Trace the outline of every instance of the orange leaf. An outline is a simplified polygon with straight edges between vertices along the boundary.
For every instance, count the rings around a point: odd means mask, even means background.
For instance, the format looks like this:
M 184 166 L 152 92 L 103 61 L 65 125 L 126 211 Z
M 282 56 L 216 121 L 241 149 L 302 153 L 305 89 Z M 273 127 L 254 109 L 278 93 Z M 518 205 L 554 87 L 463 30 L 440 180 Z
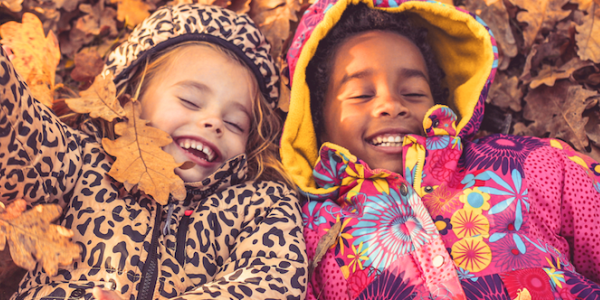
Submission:
M 73 234 L 70 230 L 51 223 L 61 215 L 61 207 L 53 204 L 39 205 L 22 213 L 25 205 L 25 200 L 15 200 L 7 207 L 5 212 L 0 214 L 0 251 L 4 249 L 7 241 L 9 246 L 12 258 L 15 264 L 32 271 L 38 261 L 50 276 L 57 274 L 59 266 L 67 266 L 80 256 L 80 247 L 69 240 Z M 7 212 L 12 211 L 12 216 Z
M 556 80 L 569 78 L 574 72 L 584 67 L 593 65 L 593 63 L 579 60 L 581 59 L 575 57 L 568 62 L 562 66 L 558 68 L 554 66 L 542 65 L 542 69 L 541 69 L 536 77 L 531 80 L 530 87 L 534 89 L 543 84 L 549 86 L 553 86 Z
M 23 0 L 2 0 L 1 2 L 0 0 L 0 4 L 8 8 L 12 11 L 15 12 L 19 12 L 22 10 L 22 6 Z
M 150 10 L 154 9 L 154 6 L 143 1 L 139 0 L 114 0 L 111 2 L 118 2 L 117 11 L 117 19 L 120 21 L 126 21 L 126 23 L 129 27 L 133 27 L 140 23 L 150 15 L 149 9 Z
M 577 33 L 575 37 L 578 48 L 578 54 L 582 60 L 590 60 L 596 63 L 600 63 L 600 35 L 598 34 L 600 31 L 600 9 L 598 4 L 594 3 L 592 7 L 594 13 L 590 13 L 583 18 L 583 24 L 576 26 Z
M 52 107 L 54 96 L 55 73 L 61 56 L 57 39 L 51 30 L 46 38 L 44 33 L 41 21 L 33 14 L 29 13 L 24 13 L 22 23 L 12 22 L 8 22 L 0 26 L 0 34 L 2 37 L 1 43 L 11 48 L 15 56 L 12 60 L 13 65 L 29 86 L 32 94 L 36 99 L 49 107 Z
M 110 122 L 115 118 L 125 116 L 125 112 L 121 106 L 116 95 L 116 88 L 112 79 L 112 75 L 103 76 L 99 74 L 95 79 L 91 87 L 86 90 L 79 93 L 81 98 L 70 99 L 64 100 L 71 110 L 81 114 L 89 113 L 92 118 L 102 118 Z
M 161 148 L 171 143 L 172 139 L 168 134 L 156 128 L 146 125 L 148 121 L 140 119 L 141 107 L 139 101 L 131 101 L 124 106 L 128 121 L 115 124 L 115 133 L 121 136 L 116 140 L 103 139 L 102 144 L 106 151 L 117 158 L 108 174 L 118 181 L 130 186 L 138 184 L 139 189 L 152 196 L 161 205 L 167 204 L 170 193 L 175 199 L 182 200 L 186 197 L 185 185 L 181 178 L 174 173 L 174 169 L 180 166 L 169 153 L 164 152 Z

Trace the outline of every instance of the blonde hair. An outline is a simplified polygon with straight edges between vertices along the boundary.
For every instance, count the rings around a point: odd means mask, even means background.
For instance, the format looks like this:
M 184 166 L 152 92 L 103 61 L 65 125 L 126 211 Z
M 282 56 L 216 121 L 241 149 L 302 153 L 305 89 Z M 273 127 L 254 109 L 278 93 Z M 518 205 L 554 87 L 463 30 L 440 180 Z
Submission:
M 253 100 L 252 121 L 246 148 L 248 170 L 247 179 L 251 181 L 256 180 L 279 181 L 287 184 L 290 188 L 295 189 L 292 179 L 286 172 L 279 158 L 278 147 L 275 143 L 277 139 L 282 123 L 275 111 L 268 103 L 266 99 L 259 89 L 257 80 L 253 76 L 256 94 Z M 134 96 L 138 88 L 140 89 L 139 99 L 143 95 L 152 79 L 161 73 L 168 64 L 181 54 L 186 47 L 198 45 L 208 47 L 225 55 L 233 61 L 238 63 L 253 74 L 245 62 L 233 52 L 215 44 L 203 41 L 188 41 L 174 45 L 155 54 L 151 59 L 147 60 L 145 65 L 140 65 L 135 73 L 127 83 L 124 92 Z

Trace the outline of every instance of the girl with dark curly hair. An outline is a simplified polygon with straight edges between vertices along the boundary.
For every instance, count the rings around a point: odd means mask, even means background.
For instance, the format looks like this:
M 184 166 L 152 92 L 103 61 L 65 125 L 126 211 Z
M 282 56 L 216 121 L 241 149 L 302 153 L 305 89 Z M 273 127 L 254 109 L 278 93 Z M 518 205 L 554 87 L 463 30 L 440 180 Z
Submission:
M 329 299 L 476 299 L 585 298 L 600 291 L 600 267 L 600 240 L 589 238 L 597 235 L 600 218 L 596 203 L 600 196 L 600 165 L 558 140 L 499 135 L 472 140 L 482 121 L 486 96 L 497 66 L 497 48 L 488 27 L 475 15 L 434 1 L 356 0 L 318 0 L 303 16 L 288 54 L 292 88 L 289 112 L 282 137 L 281 156 L 284 165 L 308 201 L 303 205 L 304 234 L 310 260 L 308 298 Z

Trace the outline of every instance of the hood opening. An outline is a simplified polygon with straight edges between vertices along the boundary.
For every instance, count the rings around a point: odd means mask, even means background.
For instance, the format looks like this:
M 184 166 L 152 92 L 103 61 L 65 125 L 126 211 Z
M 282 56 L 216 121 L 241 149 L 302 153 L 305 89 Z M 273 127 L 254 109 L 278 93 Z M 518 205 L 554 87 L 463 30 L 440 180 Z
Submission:
M 374 7 L 373 2 L 366 0 L 341 0 L 334 4 L 327 4 L 328 0 L 321 0 L 314 5 L 322 7 L 311 7 L 302 19 L 312 22 L 322 17 L 318 24 L 301 28 L 296 32 L 293 43 L 298 49 L 292 49 L 291 53 L 298 53 L 298 57 L 288 56 L 291 73 L 292 89 L 289 110 L 281 141 L 281 157 L 285 167 L 301 190 L 313 194 L 329 193 L 337 188 L 318 189 L 312 176 L 312 172 L 318 158 L 318 147 L 310 111 L 310 94 L 306 80 L 305 69 L 315 53 L 319 43 L 340 19 L 347 6 L 363 2 L 371 8 L 397 13 L 409 11 L 414 25 L 428 29 L 428 39 L 438 63 L 445 73 L 444 84 L 449 90 L 448 104 L 459 116 L 457 131 L 462 136 L 468 136 L 478 129 L 479 119 L 473 120 L 475 108 L 483 104 L 487 91 L 484 87 L 493 77 L 497 55 L 495 43 L 481 20 L 462 10 L 454 7 L 435 2 L 415 1 L 407 1 L 396 7 Z M 466 126 L 471 122 L 477 123 L 473 126 Z M 469 132 L 460 132 L 464 129 Z

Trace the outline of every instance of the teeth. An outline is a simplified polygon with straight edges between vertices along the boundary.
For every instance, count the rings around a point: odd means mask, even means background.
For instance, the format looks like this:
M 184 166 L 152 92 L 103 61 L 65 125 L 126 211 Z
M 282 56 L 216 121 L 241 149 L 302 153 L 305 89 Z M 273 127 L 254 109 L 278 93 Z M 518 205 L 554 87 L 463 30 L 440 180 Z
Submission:
M 193 140 L 183 140 L 185 141 L 180 141 L 179 146 L 185 149 L 195 149 L 204 153 L 207 157 L 207 161 L 212 162 L 215 158 L 215 153 L 208 146 L 204 146 L 201 142 Z
M 377 146 L 381 146 L 388 147 L 392 146 L 395 147 L 401 146 L 401 143 L 403 139 L 403 136 L 399 135 L 387 135 L 383 136 L 378 136 L 372 139 L 371 143 Z

